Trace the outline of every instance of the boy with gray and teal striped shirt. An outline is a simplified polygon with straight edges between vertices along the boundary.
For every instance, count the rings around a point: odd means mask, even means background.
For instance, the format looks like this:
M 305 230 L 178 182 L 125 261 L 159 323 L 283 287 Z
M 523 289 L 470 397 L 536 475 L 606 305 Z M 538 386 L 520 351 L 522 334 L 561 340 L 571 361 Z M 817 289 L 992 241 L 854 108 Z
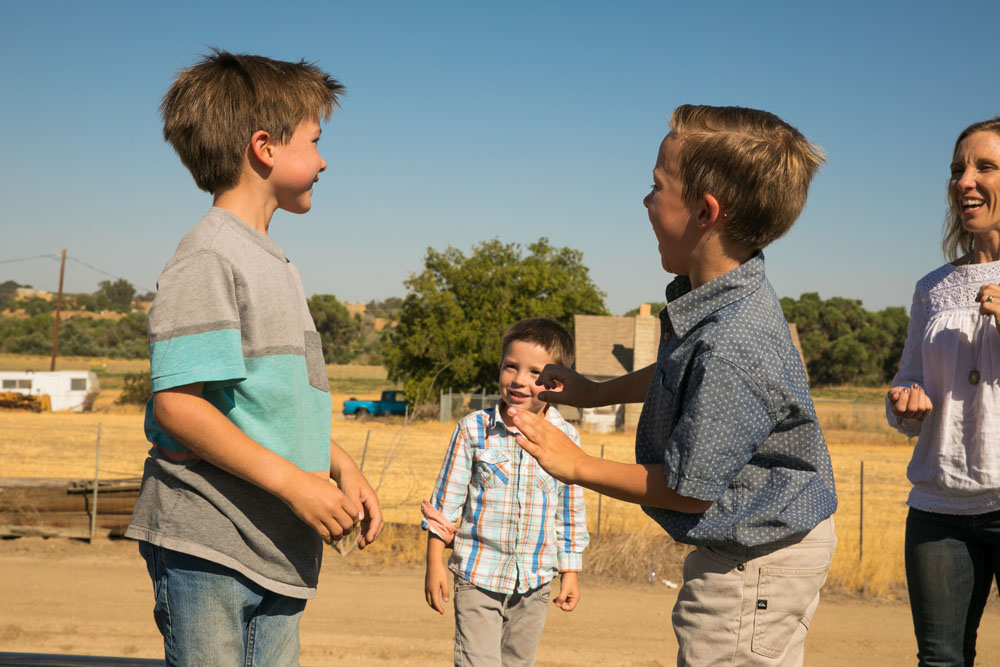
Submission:
M 163 101 L 164 132 L 201 188 L 214 195 L 214 207 L 185 235 L 161 274 L 148 320 L 153 395 L 146 406 L 145 433 L 152 446 L 145 466 L 142 487 L 126 536 L 138 540 L 154 585 L 156 623 L 164 637 L 166 664 L 298 664 L 298 624 L 306 601 L 315 595 L 324 542 L 332 543 L 362 523 L 359 547 L 371 543 L 382 528 L 378 498 L 353 461 L 330 439 L 331 401 L 320 339 L 310 315 L 298 272 L 268 235 L 271 216 L 277 208 L 304 214 L 311 206 L 311 188 L 327 165 L 318 153 L 319 121 L 328 119 L 342 86 L 313 65 L 217 51 L 180 74 Z

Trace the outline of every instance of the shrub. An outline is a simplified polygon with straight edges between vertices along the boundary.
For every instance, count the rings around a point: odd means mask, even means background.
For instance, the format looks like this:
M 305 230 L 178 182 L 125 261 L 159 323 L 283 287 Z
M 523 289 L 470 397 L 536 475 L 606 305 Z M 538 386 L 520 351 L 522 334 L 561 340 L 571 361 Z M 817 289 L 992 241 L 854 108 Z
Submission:
M 116 400 L 116 404 L 134 404 L 141 405 L 146 403 L 152 394 L 152 389 L 150 373 L 143 371 L 144 372 L 126 373 L 123 379 L 124 386 L 122 392 Z

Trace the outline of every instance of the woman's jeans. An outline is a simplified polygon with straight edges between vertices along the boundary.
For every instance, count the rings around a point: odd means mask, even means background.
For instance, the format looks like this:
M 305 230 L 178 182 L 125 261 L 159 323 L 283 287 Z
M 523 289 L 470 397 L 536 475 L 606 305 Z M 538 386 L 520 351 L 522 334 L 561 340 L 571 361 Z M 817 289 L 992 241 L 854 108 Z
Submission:
M 299 665 L 299 621 L 307 600 L 289 597 L 268 591 L 234 571 L 209 561 L 140 541 L 139 546 L 153 583 L 155 597 L 154 618 L 163 637 L 166 663 L 171 666 L 224 667 L 285 667 Z
M 929 667 L 974 665 L 977 631 L 993 581 L 1000 569 L 1000 511 L 977 515 L 949 515 L 930 513 L 911 508 L 906 521 L 905 556 L 907 582 L 918 649 L 919 665 Z

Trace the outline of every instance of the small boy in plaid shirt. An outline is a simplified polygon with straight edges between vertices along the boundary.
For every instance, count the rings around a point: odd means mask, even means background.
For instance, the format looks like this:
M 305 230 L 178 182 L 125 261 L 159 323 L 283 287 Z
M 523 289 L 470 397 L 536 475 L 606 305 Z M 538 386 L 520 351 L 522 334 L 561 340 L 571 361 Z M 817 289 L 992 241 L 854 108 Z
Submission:
M 512 325 L 503 336 L 499 383 L 500 401 L 495 407 L 474 412 L 462 419 L 455 429 L 431 498 L 421 506 L 428 535 L 425 586 L 426 602 L 442 615 L 448 598 L 446 569 L 442 558 L 446 546 L 454 545 L 447 567 L 455 574 L 455 665 L 533 665 L 546 616 L 550 580 L 560 574 L 560 593 L 552 602 L 565 611 L 572 611 L 581 597 L 576 573 L 582 568 L 582 552 L 589 542 L 582 488 L 557 482 L 517 445 L 508 408 L 515 407 L 541 415 L 579 446 L 579 432 L 552 407 L 536 397 L 543 388 L 535 383 L 546 364 L 572 365 L 574 343 L 564 327 L 546 318 L 527 318 Z

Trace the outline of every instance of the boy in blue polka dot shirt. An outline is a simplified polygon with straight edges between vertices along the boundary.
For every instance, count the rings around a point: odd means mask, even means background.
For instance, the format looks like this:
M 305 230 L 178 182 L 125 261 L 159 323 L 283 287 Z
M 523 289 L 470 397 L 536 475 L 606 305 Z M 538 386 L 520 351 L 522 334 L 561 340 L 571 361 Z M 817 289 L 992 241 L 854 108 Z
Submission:
M 538 381 L 548 390 L 539 394 L 541 400 L 584 407 L 630 402 L 643 402 L 636 438 L 636 465 L 589 457 L 560 432 L 525 410 L 510 410 L 521 433 L 517 442 L 557 479 L 638 504 L 677 541 L 697 546 L 684 561 L 684 581 L 671 617 L 678 642 L 677 665 L 802 665 L 804 641 L 836 544 L 832 515 L 838 507 L 830 459 L 809 392 L 807 379 L 774 290 L 764 275 L 763 248 L 787 232 L 805 205 L 810 180 L 824 160 L 822 151 L 776 115 L 754 109 L 683 105 L 673 113 L 654 168 L 652 190 L 644 199 L 664 270 L 678 275 L 666 288 L 666 307 L 660 312 L 661 336 L 656 364 L 599 384 L 561 366 L 547 366 Z

